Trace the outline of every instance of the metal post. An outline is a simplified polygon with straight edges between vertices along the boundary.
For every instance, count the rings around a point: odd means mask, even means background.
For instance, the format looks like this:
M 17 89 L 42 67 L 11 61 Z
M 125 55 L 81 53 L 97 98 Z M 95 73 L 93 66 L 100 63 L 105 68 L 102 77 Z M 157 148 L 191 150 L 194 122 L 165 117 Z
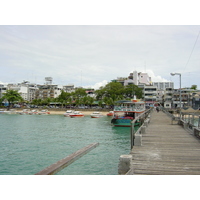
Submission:
M 182 108 L 182 104 L 181 103 L 182 103 L 181 92 L 181 74 L 178 75 L 180 75 L 180 110 Z
M 130 131 L 131 131 L 130 137 L 131 143 L 131 150 L 133 147 L 133 138 L 132 140 L 133 136 L 132 125 L 132 121 L 131 123 L 131 127 Z
M 134 144 L 134 133 L 135 135 L 134 130 L 134 124 L 135 123 L 131 122 L 131 150 L 133 148 Z
M 180 77 L 180 90 L 179 94 L 180 106 L 180 110 L 181 112 L 182 105 L 181 104 L 182 100 L 181 96 L 181 73 L 170 73 L 172 76 L 177 75 L 179 75 Z M 179 116 L 181 119 L 181 113 L 180 111 Z

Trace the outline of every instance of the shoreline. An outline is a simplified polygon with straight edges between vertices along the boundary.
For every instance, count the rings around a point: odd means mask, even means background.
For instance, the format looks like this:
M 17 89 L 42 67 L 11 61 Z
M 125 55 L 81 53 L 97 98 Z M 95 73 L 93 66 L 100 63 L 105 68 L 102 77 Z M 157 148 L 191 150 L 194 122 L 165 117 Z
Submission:
M 107 116 L 108 111 L 87 111 L 77 110 L 75 111 L 80 111 L 82 113 L 87 116 L 88 115 L 90 115 L 94 112 L 100 112 L 103 116 Z M 64 115 L 64 113 L 67 111 L 49 111 L 50 113 L 51 114 Z
M 108 116 L 106 115 L 110 112 L 109 111 L 105 111 L 104 109 L 104 111 L 92 110 L 82 110 L 76 109 L 78 110 L 71 110 L 74 111 L 78 111 L 82 113 L 86 116 L 90 115 L 94 112 L 99 112 L 104 116 Z M 67 110 L 47 110 L 51 113 L 49 114 L 56 115 L 63 115 L 65 114 Z M 17 109 L 18 112 L 23 111 L 23 109 Z M 41 110 L 40 108 L 39 110 Z

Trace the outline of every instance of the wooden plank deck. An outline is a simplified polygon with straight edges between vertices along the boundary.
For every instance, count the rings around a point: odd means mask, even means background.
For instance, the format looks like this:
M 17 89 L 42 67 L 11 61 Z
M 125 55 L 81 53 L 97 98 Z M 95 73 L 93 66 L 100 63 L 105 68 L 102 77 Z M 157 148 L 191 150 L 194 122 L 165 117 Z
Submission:
M 165 113 L 161 112 L 157 113 L 154 111 L 151 115 L 151 121 L 148 126 L 145 133 L 142 137 L 142 146 L 134 146 L 130 153 L 133 157 L 129 174 L 133 174 L 135 175 L 139 174 L 150 175 L 200 175 L 200 140 L 188 132 L 184 130 L 181 126 L 176 124 L 172 125 L 171 120 Z

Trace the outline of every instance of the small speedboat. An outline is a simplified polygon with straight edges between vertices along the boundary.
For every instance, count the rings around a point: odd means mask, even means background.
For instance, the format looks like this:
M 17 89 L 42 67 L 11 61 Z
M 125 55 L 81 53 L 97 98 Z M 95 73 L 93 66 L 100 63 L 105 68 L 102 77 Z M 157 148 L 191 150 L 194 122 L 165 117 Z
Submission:
M 104 116 L 99 112 L 94 112 L 90 115 L 92 119 L 93 118 L 99 118 Z
M 80 113 L 79 111 L 75 111 L 76 112 L 70 114 L 68 115 L 72 118 L 79 117 L 84 117 L 84 114 Z
M 106 115 L 109 116 L 113 116 L 114 115 L 114 111 L 108 111 L 110 112 Z
M 22 115 L 26 115 L 31 111 L 28 109 L 24 109 L 21 111 L 17 112 L 18 114 Z
M 47 110 L 42 110 L 38 112 L 38 115 L 47 115 L 51 113 Z
M 72 110 L 67 110 L 64 114 L 65 117 L 69 117 L 69 115 L 73 113 Z
M 36 110 L 31 110 L 31 111 L 27 113 L 30 115 L 38 114 L 38 111 Z
M 4 114 L 5 112 L 5 110 L 4 109 L 0 109 L 0 114 Z

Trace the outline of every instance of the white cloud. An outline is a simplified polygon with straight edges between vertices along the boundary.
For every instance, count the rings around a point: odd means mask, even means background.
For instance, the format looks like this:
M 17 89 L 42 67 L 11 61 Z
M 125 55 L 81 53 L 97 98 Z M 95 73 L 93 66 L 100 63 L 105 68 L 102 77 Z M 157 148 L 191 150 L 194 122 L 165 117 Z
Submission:
M 152 82 L 168 82 L 170 81 L 166 79 L 161 77 L 162 76 L 156 75 L 155 74 L 152 70 L 146 70 L 146 72 L 149 76 L 150 77 L 151 77 Z M 143 72 L 145 72 L 144 70 Z
M 109 83 L 108 82 L 107 80 L 103 80 L 102 82 L 95 83 L 94 85 L 84 86 L 82 87 L 87 88 L 92 88 L 96 90 L 100 88 L 102 86 L 104 86 Z
M 193 75 L 191 84 L 199 85 L 199 79 L 198 74 L 200 61 L 199 57 L 200 51 L 199 45 L 200 37 L 187 66 L 186 65 L 197 35 L 199 31 L 200 26 L 0 26 L 0 70 L 1 68 L 0 79 L 3 82 L 20 82 L 26 79 L 32 82 L 43 83 L 46 76 L 51 76 L 55 84 L 64 84 L 72 83 L 76 86 L 87 85 L 97 86 L 105 80 L 109 81 L 120 76 L 128 76 L 129 71 L 137 70 L 139 72 L 143 71 L 144 66 L 150 70 L 149 74 L 152 78 L 152 81 L 167 81 L 170 77 L 170 72 L 176 71 L 182 73 L 183 80 L 183 85 L 187 86 L 188 83 L 186 75 L 189 71 Z
M 7 85 L 9 83 L 4 83 L 1 81 L 0 80 L 0 85 Z

